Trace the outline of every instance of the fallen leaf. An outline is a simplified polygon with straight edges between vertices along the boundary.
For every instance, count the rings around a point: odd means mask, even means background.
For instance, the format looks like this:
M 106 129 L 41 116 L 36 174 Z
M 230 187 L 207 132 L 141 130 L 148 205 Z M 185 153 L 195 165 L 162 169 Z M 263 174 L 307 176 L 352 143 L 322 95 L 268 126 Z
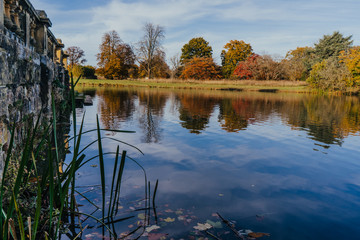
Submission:
M 205 221 L 213 227 L 216 228 L 222 228 L 222 225 L 220 221 L 214 222 L 210 220 Z
M 178 220 L 180 221 L 184 221 L 186 218 L 183 216 L 178 216 Z
M 90 166 L 95 168 L 96 167 L 97 167 L 96 163 L 95 165 L 90 165 Z
M 197 223 L 197 226 L 192 227 L 197 230 L 204 231 L 212 228 L 212 226 L 208 223 L 203 224 L 199 223 Z
M 171 218 L 169 217 L 165 219 L 164 220 L 164 221 L 169 223 L 170 222 L 174 222 L 175 220 L 175 218 Z
M 260 233 L 262 232 L 255 233 L 257 232 L 252 232 L 248 234 L 249 237 L 254 238 L 260 238 L 264 236 L 270 236 L 270 234 L 268 233 Z
M 142 220 L 146 219 L 145 218 L 145 216 L 142 212 L 141 214 L 138 214 L 138 218 Z
M 164 240 L 166 239 L 166 235 L 168 234 L 160 233 L 149 233 L 148 236 L 148 240 Z
M 159 229 L 160 229 L 160 227 L 156 225 L 152 225 L 152 226 L 146 228 L 146 232 L 150 232 L 149 233 L 154 230 Z
M 180 215 L 184 213 L 182 212 L 184 211 L 178 210 L 175 212 L 176 215 Z

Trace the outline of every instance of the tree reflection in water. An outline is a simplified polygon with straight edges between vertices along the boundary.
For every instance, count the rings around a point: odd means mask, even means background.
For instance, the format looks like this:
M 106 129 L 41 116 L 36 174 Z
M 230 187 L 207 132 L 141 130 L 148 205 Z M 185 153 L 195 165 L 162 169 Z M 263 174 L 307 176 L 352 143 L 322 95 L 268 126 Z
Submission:
M 138 120 L 143 131 L 143 143 L 160 142 L 162 130 L 161 123 L 164 116 L 165 106 L 169 103 L 171 109 L 177 109 L 179 118 L 179 124 L 184 128 L 195 134 L 200 134 L 207 129 L 212 114 L 217 113 L 218 125 L 227 132 L 237 132 L 247 129 L 250 125 L 265 121 L 275 114 L 293 128 L 300 129 L 307 132 L 309 137 L 327 145 L 335 144 L 342 145 L 342 139 L 349 135 L 358 134 L 360 129 L 360 102 L 358 97 L 305 95 L 297 94 L 263 93 L 237 93 L 217 91 L 191 91 L 182 90 L 176 91 L 138 88 L 120 89 L 104 89 L 100 88 L 95 92 L 99 98 L 98 110 L 101 116 L 101 120 L 106 128 L 119 129 L 122 122 L 130 120 L 137 110 L 139 116 Z

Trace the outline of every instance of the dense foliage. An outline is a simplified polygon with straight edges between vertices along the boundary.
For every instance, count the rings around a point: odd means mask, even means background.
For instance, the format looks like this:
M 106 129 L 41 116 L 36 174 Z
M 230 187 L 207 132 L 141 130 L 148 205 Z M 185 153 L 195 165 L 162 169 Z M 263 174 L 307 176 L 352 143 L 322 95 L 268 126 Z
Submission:
M 325 35 L 316 43 L 312 46 L 299 47 L 288 51 L 283 59 L 268 55 L 261 55 L 254 53 L 250 43 L 246 43 L 242 40 L 232 40 L 225 44 L 221 54 L 221 66 L 217 65 L 213 57 L 213 50 L 209 42 L 202 37 L 193 38 L 181 48 L 181 52 L 168 59 L 162 46 L 165 35 L 164 27 L 150 23 L 146 23 L 143 28 L 144 32 L 142 39 L 137 44 L 137 56 L 131 46 L 123 42 L 115 31 L 106 33 L 100 46 L 100 52 L 97 56 L 99 69 L 96 69 L 96 75 L 101 75 L 105 78 L 112 79 L 135 78 L 165 78 L 218 79 L 222 78 L 226 79 L 277 80 L 307 81 L 311 87 L 326 91 L 345 90 L 349 87 L 360 86 L 360 47 L 353 47 L 352 36 L 343 36 L 339 31 L 329 35 Z M 67 51 L 71 54 L 69 70 L 76 76 L 81 75 L 88 78 L 94 78 L 94 69 L 87 66 L 82 66 L 84 59 L 84 53 L 79 47 L 72 47 Z
M 245 60 L 252 54 L 253 54 L 251 45 L 246 43 L 243 41 L 236 40 L 232 40 L 224 46 L 225 50 L 223 50 L 221 54 L 222 64 L 222 69 L 223 75 L 225 78 L 229 78 L 231 76 L 235 69 L 238 63 Z
M 184 79 L 217 79 L 221 78 L 220 70 L 218 66 L 214 63 L 213 59 L 208 57 L 200 58 L 202 57 L 195 57 L 190 60 L 186 62 L 184 69 L 180 77 Z
M 97 56 L 99 69 L 98 68 L 98 73 L 109 79 L 123 79 L 129 77 L 129 70 L 134 67 L 136 57 L 130 45 L 123 42 L 116 31 L 112 31 L 104 34 L 102 43 L 100 46 L 100 52 Z
M 181 51 L 182 53 L 180 59 L 183 64 L 187 61 L 190 60 L 195 57 L 202 58 L 211 58 L 212 56 L 212 52 L 213 52 L 212 48 L 206 40 L 202 37 L 198 37 L 192 39 L 186 44 L 182 47 Z

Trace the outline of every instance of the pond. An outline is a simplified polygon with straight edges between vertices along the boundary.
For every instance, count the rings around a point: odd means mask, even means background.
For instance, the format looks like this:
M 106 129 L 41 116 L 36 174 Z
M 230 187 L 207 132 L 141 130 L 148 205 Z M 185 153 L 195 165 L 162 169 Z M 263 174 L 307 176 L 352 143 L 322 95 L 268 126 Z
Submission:
M 85 130 L 96 128 L 96 114 L 98 114 L 102 128 L 132 130 L 137 133 L 103 133 L 104 151 L 115 152 L 118 144 L 111 137 L 138 147 L 144 154 L 129 146 L 120 143 L 120 151 L 124 150 L 145 169 L 152 193 L 157 178 L 159 182 L 156 194 L 156 218 L 152 210 L 149 226 L 156 225 L 158 229 L 148 230 L 141 239 L 213 239 L 207 232 L 194 229 L 198 223 L 209 223 L 212 228 L 207 231 L 221 239 L 236 239 L 230 228 L 222 222 L 217 213 L 232 223 L 237 230 L 247 230 L 271 234 L 261 239 L 357 239 L 360 234 L 360 101 L 359 97 L 305 95 L 301 94 L 160 89 L 142 88 L 101 88 L 76 89 L 93 97 L 94 105 L 78 109 L 77 122 L 85 113 Z M 126 161 L 120 196 L 119 217 L 133 217 L 112 226 L 118 235 L 129 233 L 144 222 L 144 199 L 145 183 L 142 171 L 134 161 Z M 98 160 L 94 159 L 77 174 L 77 188 L 87 198 L 79 196 L 80 210 L 101 217 L 101 213 L 85 198 L 91 199 L 92 203 L 101 205 L 101 190 L 97 187 L 100 182 Z M 100 239 L 101 230 L 88 227 L 81 239 Z M 114 155 L 108 155 L 105 160 L 107 173 L 113 171 Z M 96 139 L 96 132 L 87 135 L 84 145 Z M 95 144 L 88 150 L 90 156 L 98 154 Z M 110 193 L 111 173 L 106 178 L 108 196 Z M 82 225 L 98 226 L 89 219 Z

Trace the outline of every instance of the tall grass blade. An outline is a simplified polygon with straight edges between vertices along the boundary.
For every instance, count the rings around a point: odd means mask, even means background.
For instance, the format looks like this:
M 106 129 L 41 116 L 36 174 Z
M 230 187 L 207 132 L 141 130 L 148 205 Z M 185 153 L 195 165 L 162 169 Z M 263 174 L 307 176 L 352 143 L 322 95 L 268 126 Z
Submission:
M 117 214 L 119 207 L 119 201 L 120 195 L 121 183 L 124 169 L 126 157 L 126 151 L 123 151 L 122 154 L 119 170 L 116 186 L 115 196 L 116 202 L 115 216 Z
M 31 239 L 32 233 L 32 225 L 31 218 L 30 215 L 27 219 L 28 227 L 29 235 L 29 239 Z
M 5 179 L 9 164 L 12 153 L 14 142 L 15 129 L 15 125 L 14 123 L 12 130 L 9 130 L 11 135 L 10 141 L 7 153 L 6 152 L 6 157 L 4 165 L 1 183 L 0 190 L 0 209 L 3 214 L 0 217 L 0 228 L 2 233 L 3 238 L 5 238 L 7 233 L 6 233 L 8 228 L 8 224 L 6 224 L 7 219 L 7 215 L 4 213 L 3 206 L 3 198 L 5 182 Z M 5 224 L 3 224 L 3 219 L 5 220 Z
M 30 130 L 28 130 L 28 135 L 26 136 L 29 136 L 26 141 L 23 153 L 21 158 L 17 176 L 15 182 L 13 190 L 13 195 L 8 207 L 7 216 L 8 218 L 12 218 L 14 207 L 15 199 L 17 199 L 20 188 L 23 181 L 24 172 L 25 166 L 26 166 L 30 156 L 30 145 L 31 139 Z
M 86 200 L 91 204 L 98 209 L 99 209 L 101 208 L 97 206 L 94 202 L 89 199 L 84 195 L 78 191 L 76 190 L 74 191 Z
M 112 205 L 113 197 L 113 193 L 115 180 L 117 167 L 118 163 L 119 155 L 119 146 L 117 146 L 116 154 L 115 159 L 113 170 L 112 185 L 111 183 L 110 198 L 108 212 L 108 218 L 110 215 Z M 112 217 L 112 214 L 111 215 Z
M 100 174 L 101 178 L 102 194 L 102 217 L 104 220 L 105 208 L 105 186 L 106 188 L 105 181 L 105 173 L 104 164 L 103 153 L 101 137 L 99 119 L 97 114 L 97 128 L 98 144 L 99 156 Z
M 156 196 L 158 185 L 158 178 L 155 185 L 154 194 L 153 192 L 153 197 L 152 201 L 154 214 L 155 218 L 155 222 L 157 225 L 157 215 L 155 202 Z
M 14 197 L 14 203 L 15 209 L 17 213 L 17 215 L 19 227 L 20 232 L 21 240 L 25 240 L 25 232 L 24 228 L 23 219 L 19 208 L 15 196 Z
M 52 160 L 53 160 L 52 156 L 53 156 L 51 149 L 52 148 L 48 148 L 48 158 L 47 156 L 49 167 L 48 165 L 49 184 L 49 204 L 50 202 L 49 211 L 50 209 L 49 216 L 49 233 L 51 233 L 53 222 L 52 223 L 54 204 L 54 173 L 53 164 L 54 164 Z M 56 161 L 56 166 L 58 163 L 58 161 Z M 56 154 L 58 154 L 57 152 Z M 55 158 L 57 158 L 56 156 Z
M 9 226 L 11 230 L 12 236 L 14 239 L 15 240 L 17 240 L 16 230 L 14 221 L 11 217 L 8 221 Z M 9 234 L 10 236 L 9 230 L 8 235 L 8 239 L 10 239 L 10 238 Z
M 40 182 L 38 180 L 37 193 L 36 206 L 34 222 L 34 226 L 32 238 L 33 239 L 35 240 L 36 239 L 37 231 L 39 224 L 41 212 L 42 205 L 41 207 L 42 199 L 42 190 Z

